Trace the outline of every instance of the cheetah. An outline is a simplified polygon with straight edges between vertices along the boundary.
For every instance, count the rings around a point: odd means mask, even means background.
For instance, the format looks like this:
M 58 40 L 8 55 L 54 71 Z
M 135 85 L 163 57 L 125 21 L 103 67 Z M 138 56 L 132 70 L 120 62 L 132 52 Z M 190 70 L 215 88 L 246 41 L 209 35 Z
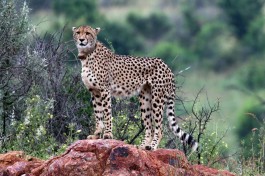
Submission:
M 197 150 L 198 144 L 191 135 L 188 134 L 181 130 L 177 123 L 174 111 L 175 89 L 175 82 L 174 75 L 168 66 L 159 58 L 139 57 L 117 55 L 97 40 L 97 36 L 100 32 L 100 28 L 93 28 L 89 26 L 72 27 L 74 41 L 78 49 L 78 57 L 81 62 L 82 68 L 81 78 L 84 84 L 91 93 L 94 112 L 96 120 L 96 128 L 94 134 L 88 136 L 88 139 L 98 139 L 103 132 L 103 139 L 108 139 L 113 138 L 112 131 L 112 121 L 111 96 L 118 97 L 128 97 L 137 94 L 139 95 L 141 117 L 143 121 L 145 129 L 145 136 L 140 146 L 141 149 L 152 150 L 156 150 L 162 137 L 162 123 L 164 110 L 166 107 L 166 112 L 169 122 L 170 128 L 176 136 L 180 138 L 181 141 L 189 145 L 193 151 Z

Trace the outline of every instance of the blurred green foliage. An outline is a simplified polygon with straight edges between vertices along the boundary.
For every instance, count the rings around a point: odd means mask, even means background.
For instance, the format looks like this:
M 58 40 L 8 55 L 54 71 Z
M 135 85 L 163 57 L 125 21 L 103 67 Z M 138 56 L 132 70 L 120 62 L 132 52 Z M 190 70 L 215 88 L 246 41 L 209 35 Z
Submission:
M 101 27 L 101 31 L 98 38 L 101 41 L 108 47 L 113 49 L 116 54 L 120 54 L 127 55 L 136 53 L 144 51 L 145 47 L 144 47 L 142 39 L 136 31 L 131 28 L 127 25 L 121 23 L 115 22 L 107 22 Z
M 238 72 L 237 76 L 240 83 L 242 87 L 244 87 L 253 92 L 255 92 L 259 90 L 264 90 L 265 85 L 264 76 L 265 75 L 264 62 L 261 58 L 260 60 L 253 60 L 251 61 L 247 64 L 242 67 Z
M 72 38 L 71 26 L 89 25 L 102 28 L 98 39 L 118 54 L 159 57 L 164 60 L 175 73 L 191 65 L 195 65 L 203 70 L 232 75 L 239 81 L 238 86 L 251 91 L 253 95 L 264 91 L 265 84 L 264 79 L 265 72 L 264 65 L 265 28 L 264 11 L 264 0 L 243 0 L 237 1 L 229 0 L 171 1 L 154 1 L 155 10 L 143 13 L 140 8 L 133 12 L 129 12 L 129 8 L 141 1 L 113 0 L 68 0 L 45 1 L 33 0 L 29 1 L 32 16 L 44 13 L 51 15 L 55 20 L 49 27 L 46 37 L 38 36 L 34 31 L 36 26 L 28 19 L 29 9 L 21 1 L 14 0 L 0 2 L 0 35 L 1 39 L 0 48 L 0 78 L 1 82 L 0 91 L 0 126 L 1 152 L 11 149 L 22 149 L 37 156 L 44 157 L 45 152 L 52 154 L 62 150 L 75 139 L 84 139 L 89 134 L 93 133 L 94 122 L 92 106 L 90 104 L 90 94 L 82 85 L 77 64 L 75 48 Z M 114 118 L 114 133 L 118 138 L 132 143 L 139 144 L 142 137 L 137 101 L 127 100 L 121 102 L 113 100 Z M 236 108 L 241 112 L 238 116 L 236 133 L 239 139 L 244 138 L 247 144 L 251 141 L 256 142 L 253 137 L 252 128 L 262 129 L 262 124 L 257 122 L 254 118 L 246 117 L 246 113 L 252 113 L 260 121 L 264 116 L 264 103 L 257 104 L 253 98 L 246 100 L 244 106 Z M 61 44 L 54 42 L 53 34 L 66 26 Z M 208 131 L 203 146 L 213 147 L 209 140 L 215 140 Z M 111 6 L 120 13 L 117 19 L 112 19 Z M 246 154 L 247 158 L 251 155 L 251 145 L 245 145 L 245 149 L 250 152 Z M 169 137 L 164 136 L 163 147 L 168 143 Z M 224 142 L 218 150 L 227 150 Z M 52 108 L 47 110 L 45 106 L 52 102 Z M 30 114 L 34 116 L 29 122 L 27 120 Z M 127 6 L 129 13 L 122 13 Z M 218 152 L 211 155 L 218 159 Z M 209 158 L 202 158 L 205 163 Z M 23 138 L 15 138 L 16 134 Z M 35 137 L 34 134 L 42 134 Z M 17 69 L 23 67 L 22 71 Z M 227 76 L 223 81 L 227 81 Z M 124 130 L 125 126 L 129 130 Z M 210 152 L 205 150 L 206 154 Z
M 251 157 L 260 155 L 261 150 L 264 150 L 264 141 L 265 133 L 264 135 L 265 121 L 265 108 L 264 106 L 260 106 L 259 102 L 257 102 L 257 100 L 250 99 L 246 101 L 245 100 L 244 106 L 241 113 L 239 114 L 238 118 L 238 122 L 237 126 L 236 131 L 237 134 L 239 139 L 243 139 L 241 141 L 241 146 L 243 146 L 244 147 L 243 152 L 243 156 L 246 158 L 251 158 Z
M 172 29 L 173 24 L 169 21 L 168 17 L 164 14 L 153 13 L 146 17 L 143 17 L 138 14 L 132 13 L 133 14 L 129 14 L 127 18 L 128 23 L 131 24 L 132 28 L 136 31 L 140 33 L 144 38 L 151 40 L 156 40 L 160 39 Z
M 224 10 L 225 14 L 226 14 L 228 23 L 232 26 L 234 30 L 233 30 L 238 38 L 241 39 L 248 33 L 248 28 L 254 20 L 262 15 L 262 11 L 265 0 L 256 0 L 254 4 L 252 0 L 243 0 L 239 1 L 227 0 L 220 0 L 219 3 L 220 7 Z
M 163 60 L 171 69 L 174 72 L 178 71 L 180 68 L 183 69 L 182 65 L 187 66 L 192 63 L 197 61 L 194 60 L 196 56 L 189 52 L 186 48 L 182 47 L 179 43 L 175 42 L 176 43 L 170 42 L 158 42 L 151 51 L 151 56 L 156 57 L 163 58 Z
M 57 0 L 53 2 L 53 8 L 55 13 L 58 14 L 63 14 L 69 20 L 73 20 L 77 22 L 80 18 L 85 20 L 82 22 L 88 22 L 92 25 L 97 23 L 98 22 L 102 19 L 102 15 L 99 13 L 98 8 L 96 1 L 97 0 L 88 0 L 90 1 L 85 0 L 71 1 L 61 0 Z
M 243 138 L 251 136 L 251 132 L 254 128 L 258 128 L 262 125 L 261 124 L 260 122 L 263 120 L 265 113 L 265 108 L 259 106 L 258 102 L 252 99 L 250 99 L 245 101 L 244 106 L 242 111 L 238 117 L 238 120 L 237 133 L 240 138 Z M 257 103 L 254 103 L 255 102 Z

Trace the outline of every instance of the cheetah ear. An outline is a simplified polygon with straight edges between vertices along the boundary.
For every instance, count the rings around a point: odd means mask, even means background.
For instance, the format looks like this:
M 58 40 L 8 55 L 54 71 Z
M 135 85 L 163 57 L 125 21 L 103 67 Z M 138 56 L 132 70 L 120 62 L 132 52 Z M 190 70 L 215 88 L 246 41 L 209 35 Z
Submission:
M 75 31 L 76 27 L 72 27 L 72 31 Z
M 98 27 L 99 28 L 95 28 L 95 31 L 97 35 L 99 33 L 101 29 Z

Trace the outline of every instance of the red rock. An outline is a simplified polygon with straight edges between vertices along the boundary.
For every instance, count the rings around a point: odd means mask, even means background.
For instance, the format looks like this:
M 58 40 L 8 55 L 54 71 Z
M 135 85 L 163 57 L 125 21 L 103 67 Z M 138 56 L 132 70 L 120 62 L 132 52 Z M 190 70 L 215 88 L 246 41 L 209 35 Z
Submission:
M 189 164 L 184 154 L 180 150 L 159 149 L 155 151 L 149 151 L 138 149 L 131 145 L 128 145 L 121 141 L 113 140 L 105 140 L 100 139 L 96 140 L 80 140 L 71 145 L 66 152 L 59 156 L 54 157 L 44 162 L 40 162 L 40 160 L 36 160 L 35 166 L 33 161 L 28 161 L 19 156 L 24 154 L 22 153 L 13 153 L 11 152 L 0 156 L 0 172 L 3 168 L 2 172 L 14 175 L 20 175 L 25 173 L 29 176 L 136 176 L 140 175 L 147 176 L 173 176 L 180 175 L 193 176 L 200 175 L 211 176 L 215 175 L 224 176 L 230 176 L 234 175 L 226 171 L 220 171 L 200 165 L 193 165 Z M 4 174 L 0 174 L 0 176 L 4 176 Z
M 31 170 L 42 165 L 43 161 L 39 159 L 31 157 L 26 155 L 21 151 L 14 151 L 4 154 L 0 154 L 0 176 L 16 176 L 31 172 Z

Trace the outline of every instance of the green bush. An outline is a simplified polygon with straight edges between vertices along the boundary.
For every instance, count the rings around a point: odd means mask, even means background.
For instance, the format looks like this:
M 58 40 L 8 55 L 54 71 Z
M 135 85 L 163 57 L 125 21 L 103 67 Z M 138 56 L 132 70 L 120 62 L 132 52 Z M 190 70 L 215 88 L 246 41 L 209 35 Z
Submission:
M 110 22 L 105 24 L 100 28 L 102 29 L 98 37 L 101 42 L 105 43 L 105 45 L 114 50 L 116 54 L 119 54 L 126 55 L 138 53 L 144 50 L 144 47 L 142 39 L 137 33 L 136 31 L 132 29 L 129 25 L 120 23 L 114 23 Z
M 196 36 L 194 40 L 194 43 L 191 48 L 196 55 L 200 58 L 200 61 L 203 61 L 205 65 L 207 65 L 215 69 L 216 70 L 221 70 L 228 67 L 232 65 L 236 62 L 237 56 L 235 56 L 236 42 L 235 38 L 233 38 L 233 37 L 229 31 L 227 26 L 223 23 L 219 22 L 215 22 L 211 23 L 207 23 L 201 27 L 201 29 Z
M 246 88 L 252 91 L 255 91 L 264 89 L 265 85 L 264 77 L 265 73 L 264 64 L 264 60 L 263 62 L 261 58 L 260 62 L 259 60 L 254 60 L 251 62 L 249 62 L 242 67 L 238 72 L 237 76 L 241 85 Z
M 19 4 L 17 0 L 11 0 L 7 1 L 0 1 L 0 36 L 1 40 L 0 45 L 0 140 L 0 148 L 5 148 L 5 141 L 10 132 L 9 127 L 12 118 L 11 114 L 16 114 L 16 118 L 20 119 L 23 108 L 23 97 L 27 92 L 31 84 L 23 84 L 31 78 L 28 70 L 24 69 L 27 62 L 24 56 L 27 49 L 29 38 L 29 33 L 32 32 L 32 28 L 29 22 L 28 16 L 29 10 L 26 3 L 20 2 Z
M 86 1 L 88 0 L 69 1 L 61 0 L 57 0 L 53 2 L 53 8 L 56 14 L 63 14 L 68 19 L 74 20 L 76 21 L 81 18 L 84 18 L 86 22 L 89 22 L 89 24 L 94 24 L 101 20 L 102 16 L 99 12 L 98 9 L 97 1 L 95 0 Z
M 233 27 L 235 35 L 240 39 L 241 39 L 246 35 L 248 31 L 248 27 L 258 16 L 262 15 L 262 12 L 264 4 L 264 0 L 256 0 L 254 4 L 252 0 L 251 0 L 231 1 L 233 0 L 221 0 L 217 2 L 219 3 L 219 5 L 222 9 L 227 17 L 227 20 L 229 24 Z
M 14 131 L 13 131 L 10 142 L 8 144 L 9 148 L 13 150 L 22 150 L 34 156 L 37 156 L 43 158 L 47 157 L 47 154 L 54 154 L 57 144 L 54 138 L 48 133 L 47 129 L 48 121 L 53 118 L 52 112 L 53 108 L 53 100 L 46 100 L 42 99 L 39 95 L 31 95 L 26 100 L 26 109 L 24 112 L 24 118 L 19 121 L 14 121 L 10 124 Z
M 129 14 L 127 18 L 128 23 L 134 28 L 134 30 L 142 34 L 142 36 L 148 39 L 152 40 L 156 40 L 160 39 L 160 38 L 171 30 L 172 26 L 169 19 L 166 15 L 162 14 L 152 13 L 150 16 L 146 17 L 142 17 L 136 14 Z
M 179 69 L 188 65 L 189 64 L 194 64 L 195 56 L 189 52 L 186 48 L 181 47 L 178 43 L 163 42 L 159 42 L 152 50 L 150 55 L 154 57 L 158 57 L 162 59 L 171 69 L 175 72 Z
M 143 138 L 144 132 L 144 128 L 141 117 L 140 116 L 138 99 L 136 97 L 132 97 L 130 98 L 121 100 L 119 99 L 113 99 L 112 103 L 113 117 L 113 135 L 114 135 L 116 139 L 120 140 L 125 141 L 130 144 L 140 145 L 141 142 Z
M 254 136 L 253 135 L 256 130 L 261 128 L 264 125 L 263 120 L 264 116 L 265 118 L 265 107 L 261 106 L 257 100 L 250 99 L 246 101 L 242 109 L 242 111 L 238 117 L 238 121 L 236 129 L 236 134 L 238 135 L 239 139 L 241 139 L 244 141 L 242 145 L 243 145 L 244 149 L 245 149 L 243 155 L 246 157 L 250 157 L 254 152 L 256 156 L 257 149 L 258 145 L 255 145 L 253 150 L 256 150 L 251 152 L 252 144 L 258 143 L 259 138 L 258 138 Z
M 264 54 L 265 38 L 265 32 L 264 27 L 265 29 L 265 23 L 264 16 L 261 16 L 252 21 L 248 27 L 248 32 L 245 36 L 244 41 L 244 45 L 250 48 L 251 50 L 251 54 L 256 55 L 257 53 L 262 54 Z

